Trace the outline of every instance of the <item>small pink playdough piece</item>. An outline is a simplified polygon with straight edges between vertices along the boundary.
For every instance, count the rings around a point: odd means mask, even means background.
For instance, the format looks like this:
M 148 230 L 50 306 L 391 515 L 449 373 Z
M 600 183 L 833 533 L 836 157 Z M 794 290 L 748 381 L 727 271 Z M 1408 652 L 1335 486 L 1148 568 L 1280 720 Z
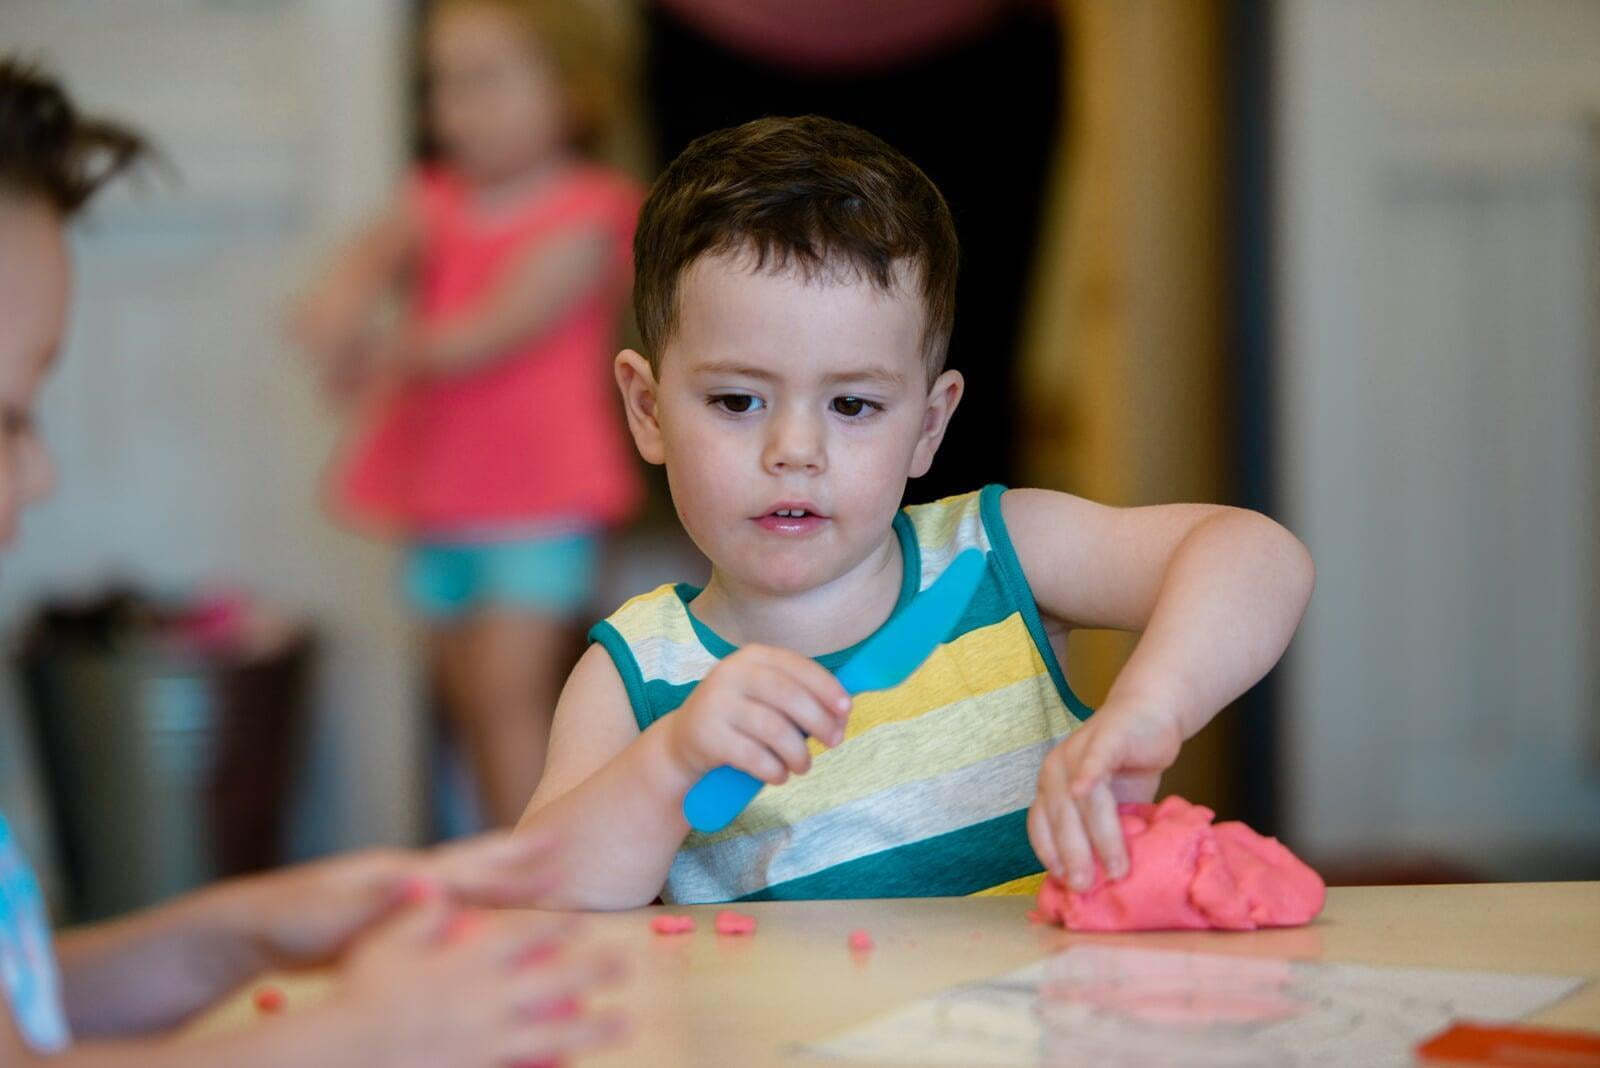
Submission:
M 1323 880 L 1276 839 L 1264 837 L 1236 820 L 1213 825 L 1214 811 L 1171 795 L 1158 804 L 1124 804 L 1118 807 L 1130 864 L 1129 875 L 1117 882 L 1108 882 L 1097 860 L 1095 878 L 1088 890 L 1077 892 L 1055 877 L 1047 878 L 1039 893 L 1036 919 L 1080 931 L 1116 931 L 1209 928 L 1239 930 L 1306 924 L 1320 912 L 1326 895 Z
M 715 920 L 715 928 L 717 933 L 727 935 L 749 935 L 755 933 L 756 923 L 754 917 L 729 910 L 723 910 L 718 913 Z
M 856 951 L 871 951 L 874 947 L 874 943 L 869 933 L 864 930 L 858 929 L 848 935 L 848 944 L 850 949 Z
M 286 1004 L 286 998 L 281 989 L 271 986 L 262 986 L 255 991 L 253 997 L 253 1003 L 258 1012 L 263 1015 L 275 1014 L 282 1011 Z
M 695 922 L 692 916 L 663 914 L 653 917 L 650 923 L 651 928 L 655 933 L 663 935 L 673 935 L 693 932 L 695 928 Z

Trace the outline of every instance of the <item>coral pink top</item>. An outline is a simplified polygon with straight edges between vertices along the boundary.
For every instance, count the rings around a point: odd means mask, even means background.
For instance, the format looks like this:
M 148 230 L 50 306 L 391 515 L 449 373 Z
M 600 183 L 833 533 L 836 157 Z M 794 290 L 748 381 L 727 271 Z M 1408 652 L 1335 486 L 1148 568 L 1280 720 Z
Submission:
M 630 178 L 596 167 L 582 165 L 554 179 L 522 204 L 488 214 L 476 211 L 465 183 L 442 171 L 423 170 L 414 181 L 412 192 L 425 232 L 412 312 L 426 325 L 472 310 L 530 248 L 572 228 L 600 225 L 615 236 L 615 258 L 601 280 L 547 327 L 498 359 L 466 373 L 413 382 L 368 403 L 331 475 L 334 510 L 356 524 L 407 537 L 469 537 L 534 530 L 553 524 L 604 525 L 630 517 L 642 492 L 610 370 L 615 331 L 631 268 L 631 240 L 643 192 Z

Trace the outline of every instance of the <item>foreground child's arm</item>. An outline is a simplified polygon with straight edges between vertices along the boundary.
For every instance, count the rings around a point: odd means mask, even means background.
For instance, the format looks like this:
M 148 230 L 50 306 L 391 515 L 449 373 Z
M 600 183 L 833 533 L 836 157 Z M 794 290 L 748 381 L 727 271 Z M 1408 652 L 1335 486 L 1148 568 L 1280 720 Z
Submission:
M 572 949 L 569 921 L 525 912 L 479 915 L 465 923 L 446 898 L 436 895 L 396 911 L 361 939 L 342 962 L 334 995 L 321 1004 L 257 1026 L 199 1039 L 172 1034 L 128 1040 L 86 1041 L 52 1057 L 28 1052 L 3 1001 L 0 1005 L 0 1064 L 46 1068 L 188 1068 L 224 1064 L 238 1068 L 284 1065 L 339 1066 L 357 1063 L 402 1068 L 448 1064 L 486 1068 L 513 1063 L 553 1063 L 615 1041 L 623 1031 L 616 1013 L 568 1010 L 621 974 L 616 956 Z M 169 960 L 137 981 L 160 984 L 179 963 Z
M 689 830 L 681 811 L 682 798 L 702 774 L 724 763 L 741 768 L 770 785 L 810 769 L 810 755 L 802 732 L 832 746 L 841 740 L 851 700 L 833 675 L 808 658 L 788 650 L 754 645 L 742 648 L 713 668 L 682 706 L 640 732 L 632 716 L 623 683 L 603 647 L 591 647 L 572 674 L 557 706 L 545 773 L 519 827 L 519 834 L 544 830 L 560 837 L 566 866 L 560 886 L 540 903 L 549 908 L 623 909 L 649 904 L 660 893 L 673 859 Z
M 1115 808 L 1119 800 L 1148 800 L 1184 742 L 1267 673 L 1283 653 L 1304 612 L 1313 587 L 1314 569 L 1307 549 L 1285 529 L 1260 514 L 1218 506 L 1186 505 L 1117 509 L 1047 490 L 1016 490 L 1002 497 L 1003 516 L 1041 612 L 1066 627 L 1108 628 L 1142 632 L 1138 644 L 1096 714 L 1046 756 L 1029 819 L 1030 838 L 1045 867 L 1079 889 L 1090 885 L 1097 853 L 1112 879 L 1127 873 L 1127 858 Z
M 220 883 L 143 912 L 65 933 L 57 941 L 65 1005 L 74 1032 L 80 1036 L 110 1036 L 154 1032 L 175 1026 L 264 971 L 323 966 L 335 960 L 364 933 L 402 905 L 409 894 L 437 891 L 455 904 L 488 907 L 528 904 L 554 881 L 549 839 L 494 833 L 424 852 L 375 850 Z

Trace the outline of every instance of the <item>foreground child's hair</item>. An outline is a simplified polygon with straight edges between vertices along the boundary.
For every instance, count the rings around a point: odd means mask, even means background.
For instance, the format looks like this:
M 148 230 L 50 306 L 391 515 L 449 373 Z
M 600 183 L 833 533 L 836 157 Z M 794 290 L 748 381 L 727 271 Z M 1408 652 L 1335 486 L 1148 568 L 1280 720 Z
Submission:
M 676 327 L 677 291 L 684 272 L 702 256 L 720 253 L 748 253 L 755 269 L 799 269 L 807 278 L 844 272 L 887 290 L 899 284 L 915 285 L 925 306 L 924 355 L 930 382 L 942 368 L 954 315 L 958 245 L 952 217 L 938 189 L 915 164 L 875 136 L 851 125 L 818 116 L 761 119 L 698 138 L 658 177 L 643 208 L 635 238 L 635 309 L 647 359 L 659 371 L 662 348 Z
M 0 57 L 0 194 L 42 199 L 66 217 L 78 211 L 103 184 L 142 158 L 149 150 L 141 137 L 130 130 L 107 121 L 81 115 L 59 84 L 36 68 L 18 60 Z

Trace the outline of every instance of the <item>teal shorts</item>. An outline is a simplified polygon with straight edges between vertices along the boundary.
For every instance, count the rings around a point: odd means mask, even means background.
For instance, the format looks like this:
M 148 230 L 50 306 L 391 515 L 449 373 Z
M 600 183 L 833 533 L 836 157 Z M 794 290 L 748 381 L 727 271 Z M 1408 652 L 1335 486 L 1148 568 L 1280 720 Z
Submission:
M 406 597 L 417 614 L 429 620 L 448 620 L 482 608 L 503 608 L 562 618 L 572 617 L 584 608 L 593 590 L 598 553 L 598 539 L 592 532 L 519 539 L 426 543 L 411 547 L 404 563 L 403 585 Z

